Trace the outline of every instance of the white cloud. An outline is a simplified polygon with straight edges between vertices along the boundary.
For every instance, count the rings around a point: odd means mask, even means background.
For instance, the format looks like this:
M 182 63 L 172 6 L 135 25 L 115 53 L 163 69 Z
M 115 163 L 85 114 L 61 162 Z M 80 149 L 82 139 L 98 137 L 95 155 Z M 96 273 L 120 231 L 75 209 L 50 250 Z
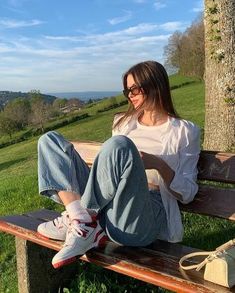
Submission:
M 1 55 L 0 72 L 4 72 L 0 80 L 0 88 L 5 89 L 27 91 L 34 88 L 42 91 L 40 92 L 73 91 L 100 90 L 119 90 L 121 87 L 121 74 L 130 66 L 140 61 L 153 59 L 163 62 L 163 49 L 166 44 L 171 33 L 176 29 L 183 28 L 184 23 L 178 22 L 169 22 L 161 24 L 149 23 L 143 23 L 121 30 L 114 31 L 103 34 L 98 34 L 54 36 L 47 35 L 35 38 L 12 36 L 2 36 L 0 44 L 0 51 Z
M 125 11 L 125 14 L 122 16 L 111 19 L 108 20 L 108 22 L 112 25 L 114 25 L 125 22 L 132 18 L 132 12 L 130 11 Z
M 204 9 L 204 2 L 201 0 L 199 2 L 198 0 L 195 4 L 195 5 L 192 10 L 194 12 L 202 12 Z
M 131 37 L 135 37 L 141 35 L 148 35 L 158 31 L 174 32 L 176 30 L 183 30 L 187 27 L 188 23 L 178 22 L 167 22 L 162 24 L 146 23 L 142 23 L 135 26 L 129 27 L 123 30 L 115 31 L 102 34 L 92 34 L 84 36 L 44 36 L 45 39 L 50 41 L 65 42 L 75 42 L 79 43 L 101 44 L 108 42 L 109 43 L 115 43 L 123 40 L 127 42 Z
M 166 31 L 173 32 L 177 30 L 184 30 L 188 25 L 189 24 L 185 22 L 181 22 L 178 21 L 174 22 L 168 22 L 160 25 L 160 28 Z
M 97 44 L 96 43 L 100 44 L 105 42 L 114 43 L 123 40 L 127 40 L 129 37 L 144 34 L 151 33 L 159 28 L 159 25 L 155 24 L 145 23 L 141 23 L 136 26 L 130 27 L 123 30 L 115 31 L 102 34 L 92 34 L 84 36 L 45 36 L 46 39 L 54 41 L 62 41 L 81 42 L 85 43 L 89 42 L 93 44 Z
M 166 7 L 166 4 L 161 2 L 162 1 L 155 1 L 154 5 L 153 3 L 155 9 L 158 10 L 159 10 Z
M 157 24 L 145 23 L 141 23 L 136 26 L 130 27 L 126 29 L 121 32 L 122 33 L 130 35 L 140 34 L 147 33 L 154 31 L 158 28 L 158 26 Z
M 27 21 L 23 20 L 19 20 L 3 18 L 1 19 L 0 20 L 0 25 L 5 28 L 9 29 L 25 27 L 36 26 L 41 24 L 45 22 L 35 19 Z
M 45 37 L 44 35 L 45 39 L 57 41 L 68 41 L 75 42 L 82 41 L 83 38 L 84 40 L 84 37 L 80 37 L 82 38 L 75 36 L 50 36 L 46 35 Z

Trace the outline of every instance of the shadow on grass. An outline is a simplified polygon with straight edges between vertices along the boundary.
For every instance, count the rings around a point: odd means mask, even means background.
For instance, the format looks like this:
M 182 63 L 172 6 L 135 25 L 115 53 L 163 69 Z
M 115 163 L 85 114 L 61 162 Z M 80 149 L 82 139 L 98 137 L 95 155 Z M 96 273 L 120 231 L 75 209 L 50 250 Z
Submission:
M 188 236 L 184 237 L 184 241 L 182 242 L 186 245 L 189 245 L 196 248 L 207 250 L 215 250 L 215 248 L 221 245 L 234 238 L 235 236 L 235 226 L 233 222 L 232 224 L 232 220 L 229 224 L 228 220 L 220 219 L 221 222 L 218 228 L 218 225 L 216 231 L 210 231 L 206 232 L 207 227 L 205 226 L 204 232 L 202 232 L 202 228 L 199 229 L 194 231 L 194 236 Z
M 4 170 L 18 163 L 22 162 L 26 160 L 25 158 L 20 158 L 22 159 L 18 159 L 5 162 L 0 164 L 0 171 Z

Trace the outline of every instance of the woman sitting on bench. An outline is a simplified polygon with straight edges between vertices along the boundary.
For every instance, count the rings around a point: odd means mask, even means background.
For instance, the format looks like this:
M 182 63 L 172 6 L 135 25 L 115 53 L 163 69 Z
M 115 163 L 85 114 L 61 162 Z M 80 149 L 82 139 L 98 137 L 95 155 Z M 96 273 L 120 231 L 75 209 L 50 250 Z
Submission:
M 52 261 L 53 266 L 57 268 L 74 261 L 76 257 L 85 254 L 89 249 L 103 245 L 107 238 L 120 244 L 130 246 L 146 246 L 158 239 L 174 242 L 182 241 L 183 229 L 180 213 L 177 202 L 187 203 L 192 201 L 198 189 L 196 181 L 197 175 L 197 163 L 200 151 L 199 142 L 199 128 L 191 122 L 179 118 L 173 106 L 167 73 L 160 63 L 153 61 L 147 61 L 135 65 L 126 72 L 123 77 L 124 94 L 129 101 L 129 107 L 126 113 L 116 115 L 113 127 L 113 136 L 105 142 L 90 169 L 74 148 L 73 144 L 64 139 L 61 135 L 55 132 L 48 132 L 39 139 L 38 150 L 39 192 L 64 205 L 65 209 L 61 216 L 52 221 L 43 223 L 38 226 L 38 232 L 46 237 L 64 241 L 63 247 L 54 257 Z

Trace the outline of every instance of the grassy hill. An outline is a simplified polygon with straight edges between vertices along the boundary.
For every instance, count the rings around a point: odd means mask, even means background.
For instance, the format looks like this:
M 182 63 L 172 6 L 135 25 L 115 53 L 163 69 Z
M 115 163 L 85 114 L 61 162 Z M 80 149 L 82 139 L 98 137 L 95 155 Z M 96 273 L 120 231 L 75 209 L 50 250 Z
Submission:
M 46 131 L 51 130 L 57 129 L 65 125 L 71 124 L 72 122 L 77 121 L 81 119 L 85 116 L 96 116 L 97 113 L 105 112 L 109 109 L 118 107 L 122 104 L 127 103 L 127 99 L 122 95 L 117 96 L 109 98 L 105 98 L 100 101 L 97 100 L 90 104 L 85 105 L 85 107 L 80 111 L 76 111 L 73 113 L 68 113 L 52 119 L 44 125 Z M 6 134 L 0 136 L 0 148 L 16 143 L 26 140 L 31 137 L 36 136 L 40 133 L 40 129 L 37 129 L 31 126 L 29 126 L 24 129 L 20 131 L 14 133 L 10 136 Z M 170 77 L 171 87 L 173 89 L 178 89 L 183 86 L 187 85 L 198 84 L 198 80 L 193 79 L 189 77 L 185 77 L 175 74 Z M 118 109 L 118 111 L 122 111 L 126 109 L 126 107 L 122 107 L 121 109 Z
M 61 209 L 57 205 L 46 199 L 38 195 L 37 182 L 37 143 L 38 137 L 32 137 L 31 139 L 0 149 L 0 215 L 13 214 L 22 213 L 26 211 L 40 209 L 38 208 Z M 83 111 L 89 112 L 89 117 L 79 121 L 58 129 L 68 140 L 86 140 L 105 141 L 111 134 L 111 128 L 113 117 L 115 113 L 126 109 L 127 105 L 103 112 L 97 113 L 98 109 L 102 109 L 111 103 L 108 99 L 95 104 Z M 105 271 L 105 277 L 102 269 L 89 264 L 82 264 L 80 267 L 80 273 L 78 279 L 73 281 L 70 288 L 65 292 L 140 292 L 140 282 L 121 277 L 114 273 Z M 173 76 L 172 79 L 175 88 L 172 92 L 175 105 L 178 112 L 181 116 L 194 122 L 199 125 L 203 134 L 204 116 L 204 87 L 203 83 L 190 79 L 186 79 L 180 76 Z M 194 216 L 184 213 L 183 219 L 186 225 L 186 229 L 184 242 L 195 247 L 200 243 L 205 249 L 212 248 L 224 241 L 220 236 L 216 238 L 210 236 L 217 233 L 221 226 L 226 227 L 231 224 L 221 220 L 216 220 L 208 222 L 205 217 Z M 8 292 L 13 293 L 17 292 L 16 262 L 13 237 L 0 233 L 0 241 L 1 245 L 0 256 L 0 292 Z M 154 286 L 147 286 L 145 292 L 156 292 Z M 124 96 L 118 96 L 115 101 L 119 102 L 124 100 Z M 224 235 L 226 241 L 230 235 Z M 124 282 L 130 284 L 127 286 L 124 288 Z

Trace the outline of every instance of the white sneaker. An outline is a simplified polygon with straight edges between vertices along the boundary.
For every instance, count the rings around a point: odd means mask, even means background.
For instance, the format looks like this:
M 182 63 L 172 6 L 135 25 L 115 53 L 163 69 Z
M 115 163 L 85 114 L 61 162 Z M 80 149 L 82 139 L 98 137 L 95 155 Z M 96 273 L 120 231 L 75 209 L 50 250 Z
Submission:
M 103 230 L 100 225 L 98 221 L 94 221 L 90 223 L 84 223 L 74 220 L 69 227 L 68 232 L 67 230 L 66 240 L 61 250 L 56 254 L 52 260 L 52 264 L 54 268 L 58 268 L 62 266 L 76 261 L 76 257 L 84 254 L 92 248 L 104 245 L 108 238 Z
M 64 211 L 60 216 L 51 221 L 45 222 L 39 225 L 37 229 L 38 233 L 45 237 L 52 239 L 58 240 L 65 241 L 68 228 L 71 222 L 68 214 L 67 211 Z

